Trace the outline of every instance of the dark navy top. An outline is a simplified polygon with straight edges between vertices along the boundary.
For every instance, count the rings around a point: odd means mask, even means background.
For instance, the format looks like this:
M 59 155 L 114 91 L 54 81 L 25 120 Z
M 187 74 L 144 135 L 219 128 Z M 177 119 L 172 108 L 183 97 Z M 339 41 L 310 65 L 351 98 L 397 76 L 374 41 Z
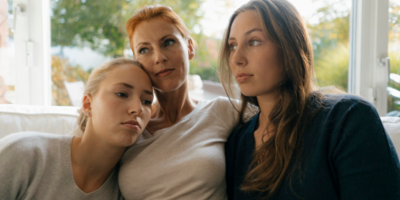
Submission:
M 371 104 L 360 98 L 352 95 L 337 95 L 330 98 L 324 98 L 322 107 L 307 125 L 304 134 L 301 168 L 295 168 L 290 185 L 288 176 L 270 199 L 334 200 L 339 199 L 346 200 L 350 199 L 365 200 L 400 200 L 400 164 L 394 146 L 383 127 L 382 123 L 375 109 Z M 237 126 L 229 137 L 225 147 L 226 155 L 226 175 L 228 199 L 242 200 L 253 199 L 258 199 L 263 194 L 254 193 L 245 193 L 239 189 L 248 170 L 255 147 L 254 132 L 257 128 L 259 113 L 246 123 Z

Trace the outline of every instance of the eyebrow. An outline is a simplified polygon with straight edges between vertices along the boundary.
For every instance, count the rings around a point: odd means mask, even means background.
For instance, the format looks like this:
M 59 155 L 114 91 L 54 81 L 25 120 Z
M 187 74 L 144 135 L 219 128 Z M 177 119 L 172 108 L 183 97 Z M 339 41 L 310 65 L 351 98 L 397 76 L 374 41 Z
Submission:
M 130 89 L 134 89 L 134 87 L 126 83 L 118 83 L 114 85 L 121 85 L 125 87 Z M 153 92 L 148 90 L 144 90 L 143 89 L 144 93 L 151 95 L 153 95 Z
M 262 33 L 262 29 L 258 28 L 254 28 L 250 30 L 245 33 L 245 35 L 248 35 L 253 32 L 257 31 L 261 31 Z M 233 37 L 231 37 L 227 40 L 235 40 L 235 38 Z
M 142 42 L 138 44 L 137 43 L 136 48 L 137 48 L 141 45 L 148 45 L 151 43 L 147 42 Z M 170 36 L 172 36 L 172 34 L 169 34 L 164 36 L 158 41 L 161 41 L 166 40 L 164 39 Z

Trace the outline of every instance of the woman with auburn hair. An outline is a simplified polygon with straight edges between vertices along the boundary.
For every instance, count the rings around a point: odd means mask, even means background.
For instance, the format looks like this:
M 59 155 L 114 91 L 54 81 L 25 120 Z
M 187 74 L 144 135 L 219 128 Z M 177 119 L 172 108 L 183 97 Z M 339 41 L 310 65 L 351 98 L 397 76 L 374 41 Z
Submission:
M 310 199 L 314 200 L 323 199 L 400 199 L 400 174 L 399 161 L 393 145 L 385 131 L 375 108 L 360 97 L 346 94 L 323 94 L 321 90 L 314 89 L 313 50 L 301 17 L 292 4 L 285 0 L 252 0 L 237 10 L 232 16 L 222 44 L 219 74 L 224 87 L 230 96 L 234 96 L 234 79 L 240 88 L 242 103 L 240 110 L 240 118 L 243 118 L 244 109 L 250 105 L 258 107 L 261 111 L 249 121 L 238 125 L 233 131 L 226 144 L 226 175 L 228 199 Z
M 119 183 L 123 196 L 127 199 L 151 200 L 158 199 L 172 199 L 177 200 L 200 199 L 219 200 L 227 198 L 226 193 L 224 146 L 229 134 L 237 122 L 235 111 L 227 98 L 218 98 L 211 101 L 195 100 L 188 96 L 188 77 L 190 61 L 195 55 L 193 40 L 189 37 L 189 32 L 178 15 L 169 6 L 157 6 L 147 6 L 140 10 L 128 21 L 126 25 L 134 57 L 141 63 L 151 78 L 157 99 L 153 106 L 153 112 L 149 123 L 140 140 L 134 145 L 128 149 L 121 160 L 121 166 L 119 174 Z
M 138 62 L 130 59 L 119 58 L 110 61 L 92 71 L 86 84 L 79 117 L 74 135 L 58 135 L 47 133 L 25 132 L 8 135 L 0 140 L 0 198 L 9 200 L 18 199 L 28 200 L 33 199 L 48 200 L 52 199 L 63 200 L 93 199 L 100 200 L 114 200 L 123 199 L 118 186 L 118 163 L 126 148 L 134 143 L 139 137 L 150 119 L 153 97 L 151 80 Z

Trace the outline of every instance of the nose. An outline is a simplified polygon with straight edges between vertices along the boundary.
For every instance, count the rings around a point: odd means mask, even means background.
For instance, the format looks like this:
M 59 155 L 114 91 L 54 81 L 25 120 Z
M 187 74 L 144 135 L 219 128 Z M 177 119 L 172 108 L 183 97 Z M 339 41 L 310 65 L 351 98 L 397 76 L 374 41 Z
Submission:
M 246 65 L 247 65 L 247 61 L 244 50 L 238 46 L 236 50 L 230 53 L 232 54 L 230 60 L 231 60 L 231 64 L 234 64 L 232 65 L 242 67 Z
M 167 58 L 163 51 L 159 48 L 157 48 L 153 51 L 156 51 L 154 52 L 155 58 L 155 64 L 158 64 L 163 63 L 167 61 Z
M 141 99 L 139 98 L 134 98 L 134 99 L 131 103 L 130 110 L 129 108 L 129 113 L 130 115 L 141 116 L 143 112 L 143 107 L 141 101 Z

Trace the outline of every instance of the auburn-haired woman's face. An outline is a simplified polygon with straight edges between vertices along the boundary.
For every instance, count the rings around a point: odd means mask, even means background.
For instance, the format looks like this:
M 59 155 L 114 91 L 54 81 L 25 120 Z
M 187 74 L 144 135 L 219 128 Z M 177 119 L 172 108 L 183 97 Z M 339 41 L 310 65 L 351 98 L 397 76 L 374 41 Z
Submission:
M 239 14 L 234 20 L 231 27 L 228 42 L 230 49 L 230 56 L 229 61 L 232 72 L 240 88 L 243 95 L 248 96 L 277 95 L 277 86 L 281 81 L 283 77 L 283 66 L 282 51 L 266 34 L 263 30 L 262 21 L 258 16 L 256 12 L 252 10 L 248 10 Z
M 133 53 L 135 57 L 143 66 L 150 76 L 153 83 L 154 88 L 163 92 L 168 92 L 178 89 L 182 84 L 186 82 L 187 76 L 189 72 L 189 60 L 193 58 L 194 54 L 194 48 L 188 39 L 183 38 L 178 29 L 172 24 L 159 17 L 150 20 L 141 22 L 135 29 L 132 40 L 133 40 Z

